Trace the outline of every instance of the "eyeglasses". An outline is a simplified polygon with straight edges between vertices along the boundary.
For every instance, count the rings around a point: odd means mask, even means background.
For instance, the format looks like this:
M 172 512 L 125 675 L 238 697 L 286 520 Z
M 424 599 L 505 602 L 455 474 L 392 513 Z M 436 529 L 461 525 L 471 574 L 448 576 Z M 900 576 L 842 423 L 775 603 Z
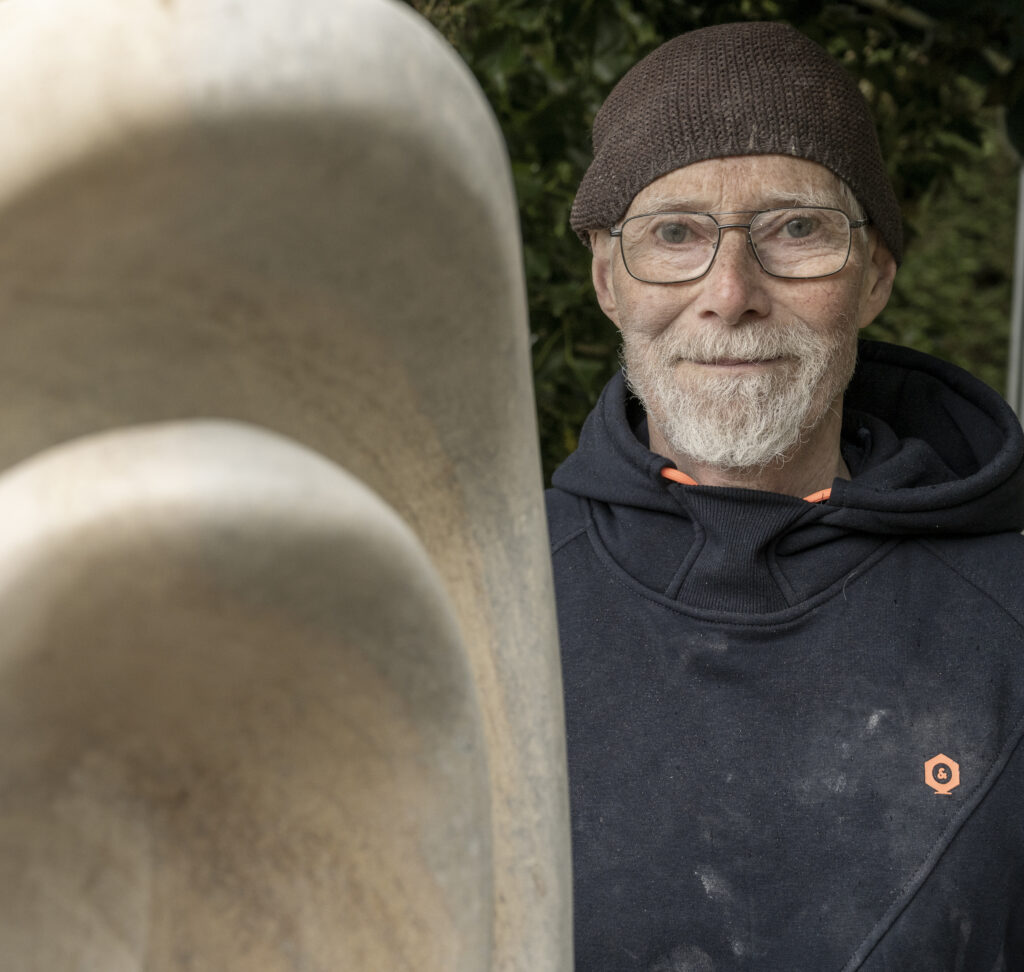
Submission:
M 741 228 L 747 231 L 748 243 L 762 269 L 772 276 L 795 279 L 818 278 L 838 273 L 847 263 L 851 246 L 851 230 L 869 225 L 870 219 L 851 220 L 842 210 L 824 207 L 800 207 L 738 213 L 658 212 L 629 217 L 619 227 L 610 229 L 611 236 L 618 237 L 625 269 L 637 280 L 654 284 L 680 283 L 695 280 L 709 271 L 715 258 L 724 228 Z M 719 222 L 717 216 L 751 215 L 750 222 Z

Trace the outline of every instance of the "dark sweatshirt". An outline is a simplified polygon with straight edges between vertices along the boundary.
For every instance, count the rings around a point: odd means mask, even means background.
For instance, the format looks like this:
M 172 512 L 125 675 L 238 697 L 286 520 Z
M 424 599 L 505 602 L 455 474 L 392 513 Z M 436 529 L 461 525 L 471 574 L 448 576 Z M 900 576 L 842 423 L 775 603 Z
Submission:
M 957 368 L 905 349 L 865 342 L 846 402 L 842 450 L 854 478 L 837 482 L 824 503 L 753 490 L 680 485 L 659 475 L 667 461 L 648 451 L 644 413 L 617 375 L 586 422 L 577 451 L 556 472 L 548 499 L 564 674 L 572 814 L 577 972 L 847 972 L 992 972 L 1024 969 L 1024 647 L 1024 435 L 999 395 Z

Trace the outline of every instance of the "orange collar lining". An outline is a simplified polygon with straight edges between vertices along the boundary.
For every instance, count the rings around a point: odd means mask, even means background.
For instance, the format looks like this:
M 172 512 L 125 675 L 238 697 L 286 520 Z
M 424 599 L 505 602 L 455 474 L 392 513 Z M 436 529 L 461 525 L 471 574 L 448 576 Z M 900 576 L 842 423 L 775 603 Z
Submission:
M 700 485 L 694 479 L 676 468 L 667 466 L 661 469 L 661 476 L 671 481 L 685 485 L 695 486 Z M 827 488 L 811 494 L 803 498 L 807 503 L 820 503 L 828 500 L 831 494 L 831 488 Z

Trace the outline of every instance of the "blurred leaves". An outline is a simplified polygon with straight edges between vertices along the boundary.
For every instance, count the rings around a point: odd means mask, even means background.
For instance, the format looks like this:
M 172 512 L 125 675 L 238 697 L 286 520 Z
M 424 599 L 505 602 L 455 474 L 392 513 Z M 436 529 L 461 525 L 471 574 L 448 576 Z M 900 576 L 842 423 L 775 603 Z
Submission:
M 1019 0 L 919 0 L 912 6 L 887 0 L 816 3 L 812 0 L 636 0 L 406 0 L 446 36 L 474 72 L 496 114 L 506 138 L 519 200 L 530 307 L 537 404 L 546 477 L 574 446 L 580 425 L 617 363 L 617 334 L 598 309 L 590 285 L 589 254 L 569 228 L 568 216 L 575 190 L 590 159 L 589 127 L 606 94 L 630 66 L 664 40 L 690 29 L 735 20 L 787 20 L 823 45 L 857 78 L 874 112 L 891 177 L 904 206 L 909 245 L 891 305 L 873 329 L 876 336 L 914 345 L 965 365 L 1002 390 L 1006 354 L 1017 171 L 1009 145 L 1024 153 L 1024 4 Z

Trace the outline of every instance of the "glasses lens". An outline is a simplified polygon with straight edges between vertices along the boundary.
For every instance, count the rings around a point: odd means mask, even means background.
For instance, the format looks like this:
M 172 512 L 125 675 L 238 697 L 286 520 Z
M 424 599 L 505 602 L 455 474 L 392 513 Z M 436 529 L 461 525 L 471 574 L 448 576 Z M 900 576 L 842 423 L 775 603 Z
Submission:
M 713 258 L 718 238 L 718 226 L 710 216 L 696 213 L 675 212 L 648 214 L 627 219 L 622 226 L 621 246 L 625 266 L 631 275 L 642 281 L 653 283 L 681 282 L 699 277 L 706 272 Z
M 805 278 L 824 276 L 838 272 L 845 265 L 850 249 L 850 226 L 846 215 L 839 210 L 823 208 L 794 208 L 768 211 L 758 214 L 750 224 L 750 238 L 762 266 L 769 273 L 780 277 Z

